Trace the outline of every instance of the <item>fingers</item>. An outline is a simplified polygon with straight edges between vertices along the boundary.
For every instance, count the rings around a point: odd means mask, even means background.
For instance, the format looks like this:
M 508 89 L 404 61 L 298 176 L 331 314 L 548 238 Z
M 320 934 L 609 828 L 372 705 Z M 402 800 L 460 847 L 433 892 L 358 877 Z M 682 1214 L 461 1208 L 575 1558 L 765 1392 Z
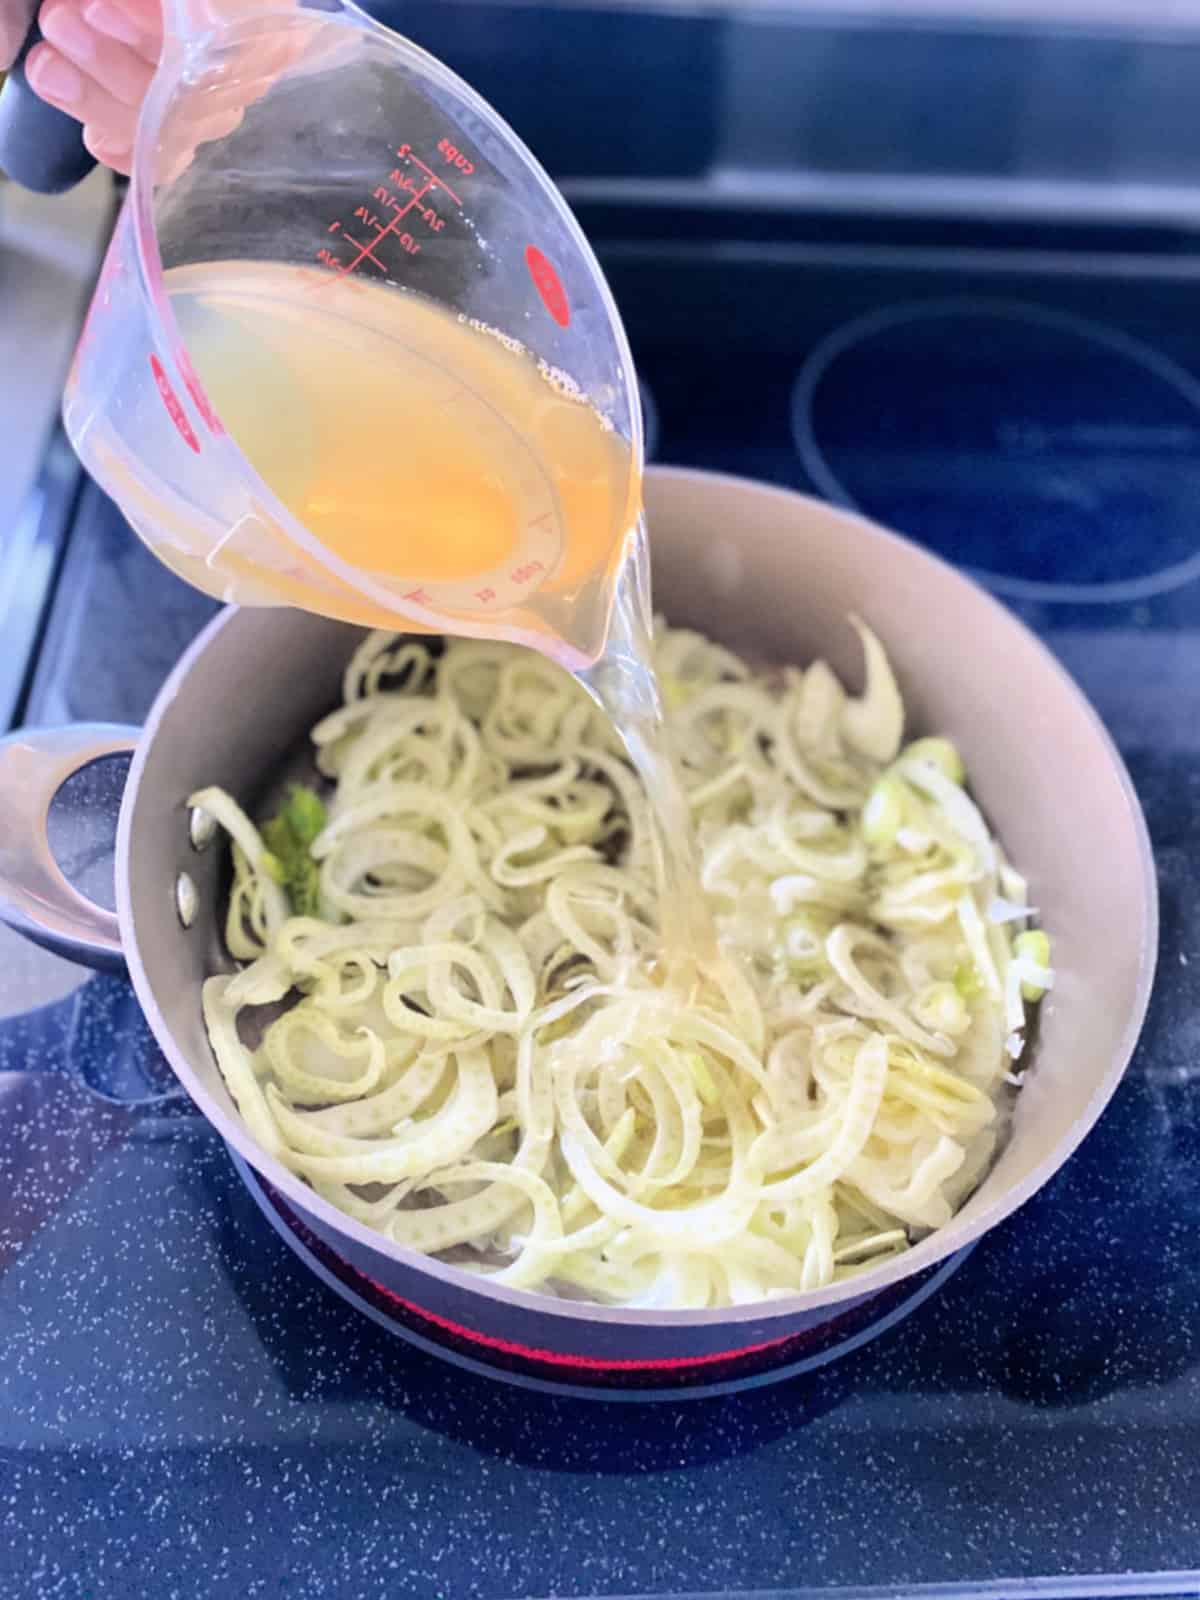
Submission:
M 43 39 L 30 53 L 25 66 L 31 86 L 43 99 L 82 122 L 85 145 L 100 162 L 129 175 L 139 109 L 149 87 L 162 47 L 162 0 L 45 0 L 38 17 Z M 308 50 L 311 30 L 296 26 L 290 12 L 295 0 L 264 0 L 265 7 L 275 4 L 288 14 L 287 25 L 249 40 L 192 83 L 187 94 L 174 103 L 162 127 L 156 159 L 159 173 L 186 165 L 197 146 L 225 136 L 237 126 L 245 109 L 263 96 Z
M 132 174 L 133 146 L 132 134 L 114 130 L 92 123 L 85 123 L 82 134 L 84 144 L 99 163 L 127 177 Z
M 40 12 L 39 23 L 44 39 L 83 76 L 123 106 L 137 108 L 144 97 L 154 72 L 154 64 L 130 45 L 97 31 L 75 0 L 47 0 Z
M 18 0 L 0 0 L 0 71 L 7 71 L 12 65 L 24 41 L 28 20 L 24 7 Z
M 26 63 L 27 78 L 38 96 L 82 122 L 84 143 L 97 160 L 128 174 L 138 111 L 150 82 L 161 46 L 161 10 L 157 0 L 46 0 L 37 18 L 44 39 L 30 53 Z
M 93 153 L 97 153 L 97 146 L 109 146 L 116 150 L 131 149 L 138 108 L 121 101 L 90 77 L 58 49 L 43 42 L 31 51 L 26 63 L 27 77 L 34 90 L 42 99 L 73 116 L 85 125 L 85 139 Z
M 162 0 L 74 0 L 74 9 L 82 9 L 85 21 L 99 34 L 131 48 L 152 64 L 157 63 L 162 48 L 163 38 Z

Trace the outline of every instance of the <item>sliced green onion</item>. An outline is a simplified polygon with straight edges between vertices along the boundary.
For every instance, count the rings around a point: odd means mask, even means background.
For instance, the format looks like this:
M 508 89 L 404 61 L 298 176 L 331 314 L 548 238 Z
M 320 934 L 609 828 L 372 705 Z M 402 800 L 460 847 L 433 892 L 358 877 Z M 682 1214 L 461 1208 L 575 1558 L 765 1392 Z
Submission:
M 1040 928 L 1019 933 L 1014 942 L 1014 952 L 1019 959 L 1030 962 L 1039 967 L 1049 969 L 1051 965 L 1051 943 L 1047 934 Z M 1022 997 L 1030 1003 L 1042 999 L 1046 991 L 1044 986 L 1031 982 L 1023 982 L 1021 986 Z
M 863 808 L 861 825 L 863 837 L 869 844 L 882 846 L 893 842 L 902 825 L 907 807 L 907 791 L 902 781 L 895 776 L 885 775 L 876 782 Z
M 901 761 L 915 760 L 930 763 L 956 784 L 962 784 L 966 775 L 964 763 L 955 745 L 944 737 L 927 737 L 916 740 L 905 748 L 900 757 Z
M 968 999 L 977 992 L 980 986 L 978 975 L 972 962 L 959 965 L 955 970 L 952 981 L 957 993 L 964 999 Z

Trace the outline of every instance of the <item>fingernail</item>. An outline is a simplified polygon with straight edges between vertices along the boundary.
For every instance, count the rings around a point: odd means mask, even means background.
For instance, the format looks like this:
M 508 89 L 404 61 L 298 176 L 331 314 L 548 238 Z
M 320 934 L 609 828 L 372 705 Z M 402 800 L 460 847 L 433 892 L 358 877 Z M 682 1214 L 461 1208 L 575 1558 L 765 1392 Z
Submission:
M 110 140 L 102 136 L 98 137 L 93 136 L 90 128 L 84 127 L 84 143 L 92 155 L 101 163 L 127 173 L 131 165 L 132 153 L 128 145 L 118 140 Z
M 132 46 L 138 45 L 142 39 L 142 31 L 134 20 L 118 5 L 111 0 L 92 0 L 85 8 L 83 15 L 87 22 L 110 38 Z
M 81 98 L 83 91 L 83 79 L 81 74 L 60 55 L 43 52 L 31 61 L 27 70 L 35 91 L 40 95 L 62 106 L 69 106 Z

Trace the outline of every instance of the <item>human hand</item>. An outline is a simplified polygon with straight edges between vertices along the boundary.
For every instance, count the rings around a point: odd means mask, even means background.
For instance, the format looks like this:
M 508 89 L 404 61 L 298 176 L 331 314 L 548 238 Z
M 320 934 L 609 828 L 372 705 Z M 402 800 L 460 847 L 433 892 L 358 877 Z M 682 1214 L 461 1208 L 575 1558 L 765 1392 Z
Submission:
M 128 174 L 137 115 L 155 69 L 162 46 L 162 0 L 44 0 L 37 17 L 43 40 L 27 56 L 24 69 L 30 86 L 42 99 L 81 121 L 85 145 L 98 161 Z M 0 61 L 11 61 L 21 43 L 28 9 L 12 0 L 0 0 Z
M 0 0 L 0 73 L 6 72 L 12 65 L 20 48 L 27 30 L 28 18 L 25 7 L 20 0 Z
M 44 0 L 37 18 L 44 39 L 31 50 L 24 66 L 30 86 L 42 99 L 81 121 L 85 145 L 98 161 L 128 176 L 139 112 L 163 48 L 163 0 Z M 198 0 L 215 20 L 239 20 L 274 12 L 285 26 L 259 32 L 225 57 L 221 66 L 196 86 L 204 91 L 179 110 L 159 138 L 158 171 L 163 177 L 185 167 L 199 144 L 224 137 L 238 126 L 248 106 L 265 94 L 283 72 L 319 72 L 350 57 L 361 43 L 358 31 L 331 26 L 320 12 L 302 12 L 296 0 Z M 7 22 L 14 36 L 12 55 L 21 47 L 29 9 L 18 0 L 0 0 L 0 28 Z M 0 65 L 4 64 L 4 33 L 0 31 Z

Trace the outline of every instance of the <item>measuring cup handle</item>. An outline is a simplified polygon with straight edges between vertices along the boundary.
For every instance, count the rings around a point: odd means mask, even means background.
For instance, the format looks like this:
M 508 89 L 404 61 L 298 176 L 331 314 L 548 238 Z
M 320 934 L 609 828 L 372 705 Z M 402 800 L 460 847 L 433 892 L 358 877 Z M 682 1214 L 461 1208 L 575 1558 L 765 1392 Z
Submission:
M 133 752 L 139 736 L 138 728 L 116 724 L 85 723 L 67 727 L 19 730 L 0 739 L 0 919 L 37 944 L 74 961 L 102 970 L 125 970 L 117 915 L 84 896 L 69 882 L 58 865 L 49 842 L 48 817 L 53 799 L 66 780 L 99 758 Z M 115 835 L 118 808 L 112 807 L 111 823 Z
M 25 76 L 24 61 L 41 36 L 35 20 L 0 92 L 0 170 L 20 185 L 35 192 L 51 194 L 69 191 L 97 165 L 83 143 L 81 125 L 67 114 L 45 103 L 34 93 Z

